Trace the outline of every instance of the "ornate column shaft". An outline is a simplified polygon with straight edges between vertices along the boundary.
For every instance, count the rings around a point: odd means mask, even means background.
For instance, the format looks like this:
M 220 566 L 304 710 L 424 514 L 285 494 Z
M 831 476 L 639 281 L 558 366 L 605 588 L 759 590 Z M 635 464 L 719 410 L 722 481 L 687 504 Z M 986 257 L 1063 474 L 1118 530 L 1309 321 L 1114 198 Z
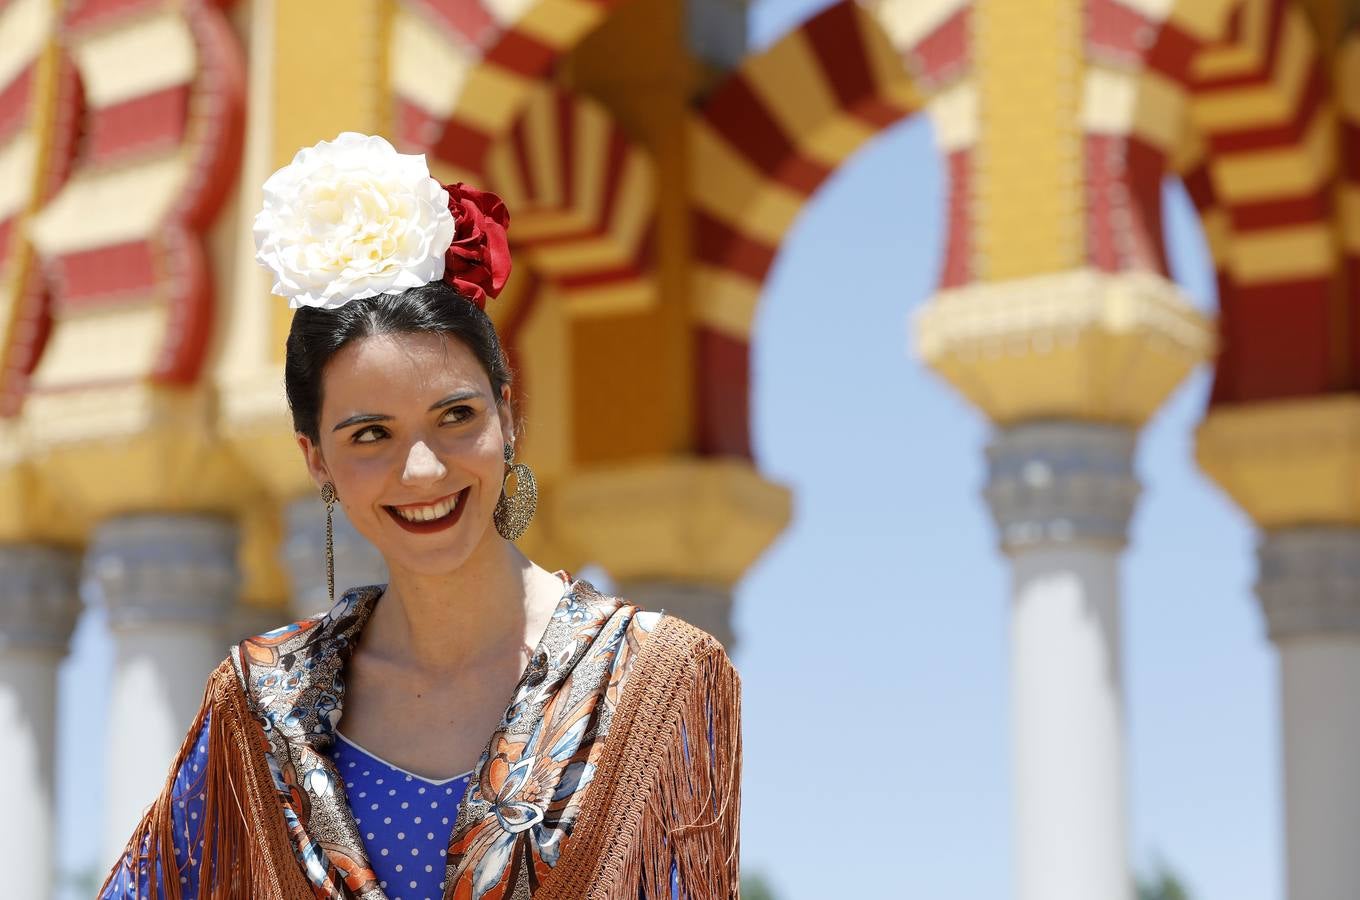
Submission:
M 52 897 L 55 881 L 55 806 L 53 765 L 56 753 L 57 673 L 80 610 L 78 591 L 78 558 L 68 551 L 37 544 L 0 544 L 0 771 L 4 771 L 4 815 L 0 817 L 0 839 L 19 862 L 6 880 L 6 893 L 20 897 Z
M 1335 900 L 1353 895 L 1360 882 L 1360 855 L 1354 851 L 1360 834 L 1360 706 L 1353 701 L 1360 692 L 1360 527 L 1331 526 L 1267 529 L 1259 547 L 1259 577 L 1256 587 L 1272 638 L 1279 651 L 1285 818 L 1287 837 L 1287 896 L 1292 900 Z
M 121 851 L 143 810 L 159 789 L 199 705 L 207 675 L 227 654 L 225 628 L 234 607 L 240 583 L 237 561 L 238 525 L 225 517 L 189 514 L 134 514 L 109 519 L 97 526 L 86 563 L 101 589 L 116 647 L 112 682 L 104 854 L 109 864 Z
M 286 535 L 281 556 L 292 584 L 293 615 L 299 618 L 326 611 L 333 603 L 327 595 L 325 548 L 325 506 L 316 496 L 307 496 L 289 502 L 286 507 Z M 349 523 L 340 504 L 336 502 L 333 512 L 333 538 L 336 596 L 352 586 L 387 583 L 389 575 L 380 552 Z
M 1119 900 L 1130 897 L 1125 825 L 1124 720 L 1120 655 L 1119 562 L 1139 487 L 1131 467 L 1137 431 L 1125 426 L 1049 420 L 1000 429 L 987 449 L 990 471 L 985 494 L 999 528 L 1001 548 L 1012 560 L 1013 609 L 1011 674 L 1017 875 L 1020 900 L 1076 900 L 1097 897 Z

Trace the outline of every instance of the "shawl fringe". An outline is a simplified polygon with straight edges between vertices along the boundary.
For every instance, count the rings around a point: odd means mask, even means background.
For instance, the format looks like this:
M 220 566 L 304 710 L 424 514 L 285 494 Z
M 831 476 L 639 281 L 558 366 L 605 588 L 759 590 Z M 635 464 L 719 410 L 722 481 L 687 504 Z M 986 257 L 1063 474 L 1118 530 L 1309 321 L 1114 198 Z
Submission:
M 707 900 L 739 898 L 739 834 L 742 743 L 740 721 L 740 678 L 719 642 L 708 634 L 672 616 L 663 616 L 640 653 L 611 725 L 611 740 L 598 766 L 593 787 L 586 796 L 576 827 L 559 864 L 541 886 L 544 900 L 637 900 L 638 884 L 647 900 L 670 900 L 671 868 L 675 864 L 683 896 Z
M 194 749 L 205 719 L 209 717 L 207 758 L 203 779 L 190 787 L 205 796 L 200 829 L 203 839 L 197 900 L 228 900 L 245 897 L 267 900 L 293 900 L 313 895 L 290 848 L 285 822 L 278 813 L 273 780 L 265 760 L 263 740 L 229 657 L 209 676 L 201 706 L 170 768 L 164 787 L 139 822 L 123 852 L 133 864 L 132 876 L 137 899 L 144 897 L 137 880 L 142 865 L 149 872 L 147 900 L 183 900 L 176 857 L 172 814 L 175 777 Z M 101 896 L 123 867 L 116 864 L 100 890 Z M 156 868 L 162 867 L 165 891 L 159 890 Z

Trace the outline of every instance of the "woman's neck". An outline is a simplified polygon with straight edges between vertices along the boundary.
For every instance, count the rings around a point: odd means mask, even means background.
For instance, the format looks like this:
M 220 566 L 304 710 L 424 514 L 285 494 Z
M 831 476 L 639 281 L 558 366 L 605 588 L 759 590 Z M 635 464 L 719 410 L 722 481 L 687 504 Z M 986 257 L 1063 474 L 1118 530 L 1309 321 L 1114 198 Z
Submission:
M 361 637 L 365 653 L 436 675 L 468 668 L 503 655 L 526 641 L 526 628 L 542 617 L 544 574 L 512 544 L 490 534 L 458 570 L 433 577 L 394 569 L 387 587 Z

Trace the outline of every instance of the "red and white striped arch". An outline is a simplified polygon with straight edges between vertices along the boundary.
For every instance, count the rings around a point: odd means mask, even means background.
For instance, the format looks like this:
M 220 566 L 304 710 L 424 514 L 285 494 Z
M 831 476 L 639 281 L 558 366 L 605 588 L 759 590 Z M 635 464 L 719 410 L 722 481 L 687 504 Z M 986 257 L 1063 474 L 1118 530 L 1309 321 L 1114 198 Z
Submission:
M 1173 163 L 1182 169 L 1200 209 L 1219 269 L 1221 345 L 1211 403 L 1229 403 L 1313 394 L 1344 387 L 1355 365 L 1343 344 L 1334 297 L 1339 273 L 1333 203 L 1338 137 L 1331 81 L 1305 13 L 1290 0 L 1236 0 L 1214 4 L 1179 2 L 1167 9 L 1152 0 L 1092 0 L 1088 51 L 1094 63 L 1088 76 L 1088 101 L 1099 93 L 1091 90 L 1091 78 L 1134 83 L 1122 91 L 1126 112 L 1112 118 L 1107 111 L 1118 103 L 1089 103 L 1088 178 L 1095 192 L 1110 184 L 1128 191 L 1127 216 L 1106 216 L 1102 232 L 1093 222 L 1092 261 L 1099 266 L 1162 267 L 1158 190 L 1162 174 Z M 1109 175 L 1111 159 L 1123 162 L 1124 174 Z M 1105 208 L 1120 209 L 1117 195 Z M 1116 127 L 1101 130 L 1101 121 L 1112 121 Z
M 750 329 L 761 288 L 782 239 L 809 196 L 844 161 L 876 133 L 920 108 L 921 98 L 885 34 L 869 12 L 849 1 L 828 8 L 763 52 L 746 60 L 710 97 L 691 124 L 693 239 L 695 258 L 696 450 L 708 454 L 749 455 L 748 414 Z
M 57 43 L 58 5 L 54 0 L 9 0 L 0 4 L 0 418 L 18 414 L 31 372 L 49 335 L 51 322 L 47 293 L 32 250 L 23 236 L 32 213 L 54 195 L 69 172 L 79 106 L 79 93 L 74 68 Z
M 219 7 L 207 0 L 87 0 L 69 7 L 61 26 L 63 43 L 69 47 L 84 92 L 83 139 L 74 173 L 54 199 L 36 216 L 30 233 L 43 258 L 53 298 L 53 331 L 31 385 L 34 390 L 58 390 L 147 379 L 166 384 L 192 383 L 200 372 L 213 316 L 213 297 L 203 236 L 233 183 L 240 156 L 244 85 L 242 53 Z M 121 353 L 100 352 L 116 341 Z
M 488 151 L 485 162 L 486 184 L 501 195 L 515 212 L 511 231 L 517 258 L 551 284 L 572 315 L 608 314 L 642 309 L 655 301 L 650 258 L 654 230 L 655 172 L 649 155 L 622 133 L 612 115 L 593 100 L 544 84 L 527 101 L 518 120 Z
M 1345 37 L 1338 51 L 1334 79 L 1340 115 L 1340 159 L 1339 220 L 1346 286 L 1345 302 L 1349 317 L 1351 340 L 1350 352 L 1356 368 L 1360 370 L 1360 22 Z

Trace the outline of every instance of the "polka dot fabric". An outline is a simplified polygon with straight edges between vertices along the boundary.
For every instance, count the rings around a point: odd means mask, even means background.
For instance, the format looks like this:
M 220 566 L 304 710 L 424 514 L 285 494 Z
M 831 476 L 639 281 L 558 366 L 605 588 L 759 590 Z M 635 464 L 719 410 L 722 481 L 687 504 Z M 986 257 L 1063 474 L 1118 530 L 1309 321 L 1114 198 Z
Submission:
M 330 755 L 345 783 L 346 793 L 372 867 L 390 900 L 439 900 L 442 896 L 448 843 L 471 772 L 443 781 L 423 778 L 386 763 L 339 733 Z
M 177 871 L 181 897 L 197 897 L 202 851 L 202 820 L 205 797 L 203 791 L 208 751 L 210 716 L 205 716 L 193 749 L 176 774 L 173 790 L 172 822 L 174 830 Z M 149 896 L 150 871 L 145 858 L 146 849 L 145 842 L 141 848 L 141 856 L 134 862 L 130 854 L 125 854 L 99 900 L 126 900 Z M 158 896 L 164 896 L 163 867 L 157 862 Z

